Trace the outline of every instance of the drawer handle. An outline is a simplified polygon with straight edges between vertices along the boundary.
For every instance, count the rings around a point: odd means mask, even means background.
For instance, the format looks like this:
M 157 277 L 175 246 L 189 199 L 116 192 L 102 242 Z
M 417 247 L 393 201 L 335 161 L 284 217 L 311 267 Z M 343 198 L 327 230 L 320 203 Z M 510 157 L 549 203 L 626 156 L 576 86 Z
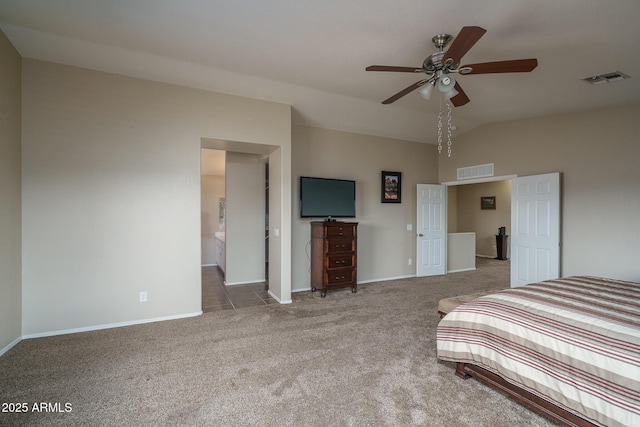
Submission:
M 336 280 L 343 279 L 345 279 L 345 276 L 339 277 L 341 276 L 336 276 Z
M 335 263 L 338 264 L 344 264 L 347 262 L 344 260 L 336 260 Z

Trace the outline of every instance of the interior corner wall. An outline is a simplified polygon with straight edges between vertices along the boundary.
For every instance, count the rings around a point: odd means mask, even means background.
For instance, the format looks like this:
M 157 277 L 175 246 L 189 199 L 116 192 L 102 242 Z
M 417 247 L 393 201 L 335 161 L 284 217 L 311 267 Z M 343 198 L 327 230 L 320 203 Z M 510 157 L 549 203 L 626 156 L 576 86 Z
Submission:
M 356 218 L 351 220 L 358 222 L 358 282 L 365 282 L 415 276 L 416 243 L 415 232 L 417 184 L 438 184 L 438 154 L 435 145 L 294 125 L 292 139 L 292 198 L 293 202 L 292 249 L 292 289 L 297 291 L 310 289 L 310 268 L 309 251 L 311 219 L 299 217 L 299 179 L 300 175 L 324 178 L 356 180 Z M 398 204 L 381 203 L 381 174 L 382 170 L 402 172 L 402 202 Z M 406 229 L 408 224 L 412 224 L 413 230 Z M 409 265 L 409 258 L 414 262 Z
M 200 154 L 202 137 L 275 146 L 288 152 L 291 141 L 291 106 L 139 79 L 34 60 L 24 60 L 22 66 L 23 102 L 23 186 L 22 201 L 23 223 L 23 290 L 22 333 L 29 337 L 194 315 L 201 312 L 200 195 Z M 140 291 L 147 291 L 148 302 L 139 302 Z
M 0 355 L 21 338 L 22 326 L 21 316 L 22 304 L 21 203 L 21 57 L 1 30 L 0 33 L 0 93 L 0 237 L 0 307 Z
M 637 255 L 640 251 L 640 194 L 637 187 L 640 182 L 640 169 L 637 165 L 640 154 L 638 139 L 640 132 L 640 105 L 619 108 L 544 117 L 484 125 L 455 138 L 452 158 L 442 158 L 439 164 L 440 181 L 456 181 L 456 168 L 489 163 L 494 163 L 496 176 L 511 175 L 524 176 L 556 172 L 561 173 L 561 275 L 594 275 L 640 282 Z

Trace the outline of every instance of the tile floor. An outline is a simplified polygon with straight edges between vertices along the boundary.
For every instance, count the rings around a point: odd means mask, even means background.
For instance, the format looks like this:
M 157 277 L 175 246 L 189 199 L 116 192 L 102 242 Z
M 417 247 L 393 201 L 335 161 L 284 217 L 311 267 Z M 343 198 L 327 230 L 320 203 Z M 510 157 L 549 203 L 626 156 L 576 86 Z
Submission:
M 207 266 L 202 268 L 202 296 L 203 312 L 208 312 L 220 310 L 230 310 L 248 307 L 259 306 L 276 303 L 276 300 L 269 296 L 264 283 L 259 283 L 243 285 L 237 285 L 225 286 L 222 271 L 216 266 Z

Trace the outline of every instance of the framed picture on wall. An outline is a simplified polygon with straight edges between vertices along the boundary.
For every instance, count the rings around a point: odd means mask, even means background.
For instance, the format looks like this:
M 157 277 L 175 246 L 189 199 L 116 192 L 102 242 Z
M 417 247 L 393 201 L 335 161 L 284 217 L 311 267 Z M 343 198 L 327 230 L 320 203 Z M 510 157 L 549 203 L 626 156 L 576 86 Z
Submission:
M 401 172 L 382 171 L 381 175 L 382 179 L 381 184 L 381 203 L 401 203 Z
M 495 210 L 496 208 L 496 197 L 494 196 L 482 196 L 481 199 L 481 209 L 484 210 L 490 209 Z

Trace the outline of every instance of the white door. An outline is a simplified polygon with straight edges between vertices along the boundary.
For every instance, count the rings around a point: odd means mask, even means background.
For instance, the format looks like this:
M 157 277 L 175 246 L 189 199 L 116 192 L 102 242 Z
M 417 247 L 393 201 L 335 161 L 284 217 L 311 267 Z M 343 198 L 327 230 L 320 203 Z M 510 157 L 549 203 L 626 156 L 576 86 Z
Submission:
M 560 191 L 559 172 L 541 175 L 521 177 L 512 179 L 511 226 L 511 287 L 516 287 L 535 282 L 559 278 L 560 210 Z
M 417 219 L 416 223 L 417 245 L 416 276 L 423 276 L 444 275 L 446 271 L 446 244 L 447 240 L 446 223 L 446 187 L 441 185 L 417 184 Z

